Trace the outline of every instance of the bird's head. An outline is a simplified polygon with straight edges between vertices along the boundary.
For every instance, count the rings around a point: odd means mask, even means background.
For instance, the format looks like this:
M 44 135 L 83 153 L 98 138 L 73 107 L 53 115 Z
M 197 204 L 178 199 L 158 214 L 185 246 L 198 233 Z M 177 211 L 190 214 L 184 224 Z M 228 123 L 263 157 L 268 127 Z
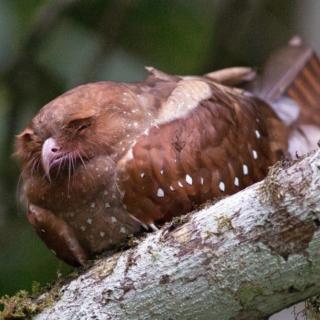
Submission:
M 22 165 L 22 169 L 33 175 L 44 175 L 48 180 L 62 178 L 74 173 L 79 166 L 85 166 L 88 161 L 100 155 L 106 155 L 116 158 L 121 151 L 125 151 L 124 144 L 140 127 L 144 120 L 136 95 L 132 92 L 128 86 L 106 82 L 80 86 L 55 99 L 43 107 L 33 119 L 28 127 L 19 134 L 16 139 L 16 154 Z

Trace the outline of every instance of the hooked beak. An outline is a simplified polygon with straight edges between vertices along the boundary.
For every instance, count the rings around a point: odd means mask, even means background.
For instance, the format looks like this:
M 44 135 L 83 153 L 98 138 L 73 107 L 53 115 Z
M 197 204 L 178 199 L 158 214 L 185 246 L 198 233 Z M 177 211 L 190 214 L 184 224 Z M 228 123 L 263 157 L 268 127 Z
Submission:
M 54 138 L 50 137 L 43 143 L 41 153 L 41 160 L 43 168 L 48 179 L 50 180 L 50 169 L 53 162 L 53 161 L 59 157 L 60 146 L 59 146 Z

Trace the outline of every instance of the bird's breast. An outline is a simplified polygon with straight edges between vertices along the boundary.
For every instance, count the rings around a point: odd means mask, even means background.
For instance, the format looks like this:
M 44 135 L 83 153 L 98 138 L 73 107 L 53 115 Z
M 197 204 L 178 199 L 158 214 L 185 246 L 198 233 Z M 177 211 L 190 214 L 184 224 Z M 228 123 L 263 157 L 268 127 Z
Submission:
M 48 182 L 42 178 L 38 178 L 33 176 L 25 180 L 24 187 L 28 202 L 35 205 L 48 210 L 58 217 L 64 220 L 73 230 L 78 240 L 85 249 L 89 252 L 100 252 L 104 249 L 120 243 L 130 234 L 137 232 L 141 226 L 129 216 L 122 203 L 122 196 L 116 183 L 115 174 L 114 163 L 108 156 L 100 156 L 93 159 L 84 166 L 78 170 L 76 174 L 66 179 Z

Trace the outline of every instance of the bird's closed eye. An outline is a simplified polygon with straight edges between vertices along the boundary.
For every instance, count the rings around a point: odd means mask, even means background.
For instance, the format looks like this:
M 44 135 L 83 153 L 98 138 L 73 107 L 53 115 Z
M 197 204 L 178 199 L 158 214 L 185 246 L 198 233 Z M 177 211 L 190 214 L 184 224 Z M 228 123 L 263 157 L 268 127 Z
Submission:
M 74 130 L 77 132 L 81 132 L 88 128 L 92 125 L 92 117 L 88 117 L 90 118 L 81 119 L 77 119 L 73 120 L 68 123 L 67 128 L 70 129 Z
M 91 123 L 85 123 L 81 125 L 77 128 L 78 131 L 82 131 L 91 126 Z

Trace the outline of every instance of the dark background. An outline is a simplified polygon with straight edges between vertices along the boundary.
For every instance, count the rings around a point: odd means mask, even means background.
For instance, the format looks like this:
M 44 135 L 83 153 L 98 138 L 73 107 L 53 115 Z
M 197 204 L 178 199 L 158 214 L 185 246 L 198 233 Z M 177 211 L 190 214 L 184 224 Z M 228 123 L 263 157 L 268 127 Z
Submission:
M 300 33 L 314 48 L 320 48 L 319 26 L 320 0 L 283 0 L 279 1 L 247 0 L 194 1 L 182 0 L 136 0 L 92 1 L 59 0 L 51 1 L 29 0 L 0 0 L 0 295 L 25 288 L 29 290 L 34 280 L 43 284 L 55 278 L 58 270 L 68 273 L 68 268 L 51 254 L 37 237 L 26 221 L 23 207 L 19 205 L 18 185 L 19 169 L 12 157 L 14 136 L 26 125 L 41 106 L 68 89 L 85 82 L 102 80 L 134 81 L 145 77 L 144 65 L 152 65 L 169 73 L 184 74 L 201 74 L 223 67 L 235 65 L 247 65 L 259 67 L 270 51 L 286 43 L 291 36 Z

